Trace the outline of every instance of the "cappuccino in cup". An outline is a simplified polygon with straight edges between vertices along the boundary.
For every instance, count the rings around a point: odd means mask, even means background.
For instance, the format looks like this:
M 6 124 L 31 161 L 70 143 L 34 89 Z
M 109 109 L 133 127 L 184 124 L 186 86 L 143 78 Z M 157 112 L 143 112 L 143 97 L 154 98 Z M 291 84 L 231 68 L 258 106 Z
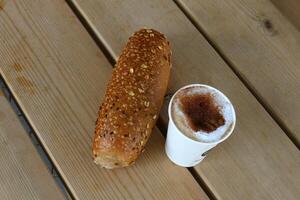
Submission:
M 218 90 L 210 86 L 199 84 L 193 84 L 184 87 L 177 91 L 172 98 L 169 105 L 169 124 L 166 145 L 166 152 L 169 158 L 175 163 L 181 166 L 190 167 L 195 165 L 202 161 L 208 151 L 219 143 L 225 140 L 232 132 L 234 128 L 236 119 L 234 108 L 228 98 Z

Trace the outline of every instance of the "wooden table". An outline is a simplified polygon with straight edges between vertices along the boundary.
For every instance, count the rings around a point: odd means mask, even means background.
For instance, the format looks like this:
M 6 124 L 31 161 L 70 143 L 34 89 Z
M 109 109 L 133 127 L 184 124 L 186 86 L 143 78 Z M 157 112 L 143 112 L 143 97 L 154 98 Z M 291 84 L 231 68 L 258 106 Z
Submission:
M 41 1 L 29 0 L 0 0 L 0 72 L 3 79 L 21 110 L 19 115 L 24 115 L 47 156 L 59 175 L 67 190 L 67 194 L 58 188 L 31 141 L 1 91 L 0 99 L 0 199 L 60 199 L 67 198 L 87 200 L 92 199 L 178 199 L 271 200 L 295 200 L 300 198 L 300 54 L 299 3 L 294 0 L 252 0 L 248 1 L 236 0 L 227 1 L 219 0 L 176 0 L 172 1 L 148 0 L 105 1 L 95 0 L 45 0 Z M 220 89 L 232 100 L 237 112 L 237 125 L 234 134 L 222 144 L 217 146 L 200 165 L 189 169 L 179 167 L 170 162 L 164 152 L 164 140 L 168 119 L 167 112 L 168 96 L 165 100 L 158 125 L 154 130 L 145 152 L 134 166 L 115 170 L 105 170 L 94 164 L 91 158 L 91 143 L 97 111 L 114 64 L 122 48 L 131 34 L 143 26 L 154 28 L 166 34 L 172 45 L 173 53 L 173 64 L 172 75 L 168 93 L 172 94 L 181 86 L 192 83 L 205 83 Z

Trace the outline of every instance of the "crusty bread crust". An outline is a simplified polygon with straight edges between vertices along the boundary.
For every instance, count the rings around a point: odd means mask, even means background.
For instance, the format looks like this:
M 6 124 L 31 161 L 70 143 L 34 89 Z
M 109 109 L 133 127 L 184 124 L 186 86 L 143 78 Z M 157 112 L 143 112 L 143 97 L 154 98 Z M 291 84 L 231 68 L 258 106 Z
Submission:
M 113 71 L 111 80 L 108 84 L 105 96 L 102 105 L 100 106 L 98 118 L 96 124 L 93 146 L 93 157 L 96 164 L 100 164 L 102 167 L 109 168 L 123 167 L 131 165 L 138 157 L 143 150 L 158 117 L 159 112 L 162 105 L 164 96 L 166 92 L 169 79 L 171 65 L 170 60 L 171 52 L 169 44 L 164 35 L 152 29 L 141 29 L 132 36 L 122 52 Z

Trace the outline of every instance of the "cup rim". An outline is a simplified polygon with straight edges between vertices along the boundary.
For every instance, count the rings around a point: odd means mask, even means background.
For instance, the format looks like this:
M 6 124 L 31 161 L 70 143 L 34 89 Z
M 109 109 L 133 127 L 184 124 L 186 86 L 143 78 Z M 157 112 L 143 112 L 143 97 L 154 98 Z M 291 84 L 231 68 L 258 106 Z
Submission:
M 218 144 L 224 141 L 225 140 L 232 134 L 236 124 L 236 115 L 235 110 L 232 103 L 224 93 L 213 87 L 205 84 L 190 84 L 185 86 L 184 86 L 177 90 L 173 95 L 169 103 L 168 110 L 169 120 L 173 123 L 175 128 L 176 128 L 179 133 L 189 140 L 196 143 L 206 145 Z M 187 136 L 177 127 L 176 123 L 174 123 L 173 117 L 171 111 L 171 109 L 174 98 L 177 94 L 179 92 L 184 89 L 192 87 L 194 87 L 197 86 L 205 87 L 209 89 L 211 89 L 218 93 L 230 103 L 232 111 L 233 117 L 233 124 L 230 128 L 230 131 L 228 131 L 227 135 L 221 139 L 217 141 L 211 142 L 202 142 L 198 140 L 195 140 Z

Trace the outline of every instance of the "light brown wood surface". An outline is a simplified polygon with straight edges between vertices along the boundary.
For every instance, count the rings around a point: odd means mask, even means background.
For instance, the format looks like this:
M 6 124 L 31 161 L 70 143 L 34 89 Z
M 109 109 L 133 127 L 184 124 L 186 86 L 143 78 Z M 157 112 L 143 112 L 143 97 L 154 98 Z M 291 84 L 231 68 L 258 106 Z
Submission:
M 299 0 L 271 0 L 274 5 L 292 22 L 298 29 L 300 32 L 300 4 Z
M 249 199 L 268 199 L 298 199 L 300 192 L 300 174 L 299 170 L 300 164 L 299 152 L 295 146 L 261 106 L 255 98 L 244 86 L 196 29 L 176 6 L 173 2 L 156 0 L 150 1 L 143 0 L 139 1 L 95 1 L 73 0 L 74 4 L 82 14 L 114 58 L 116 59 L 127 39 L 134 31 L 144 26 L 157 29 L 166 34 L 173 48 L 173 57 L 172 80 L 170 86 L 170 94 L 181 86 L 191 83 L 205 83 L 216 87 L 223 91 L 232 101 L 236 109 L 237 115 L 237 125 L 234 134 L 225 142 L 214 149 L 203 162 L 195 168 L 217 199 L 228 199 L 232 200 Z M 167 119 L 167 100 L 161 113 L 161 117 L 166 125 Z
M 300 33 L 274 6 L 269 0 L 253 0 L 247 1 L 237 0 L 233 0 L 229 2 L 220 0 L 215 1 L 179 0 L 183 6 L 191 15 L 197 23 L 230 62 L 233 67 L 253 90 L 271 112 L 286 128 L 294 141 L 300 147 L 300 63 Z
M 133 167 L 114 170 L 103 169 L 93 163 L 91 146 L 94 128 L 100 101 L 104 94 L 105 85 L 110 76 L 112 68 L 99 49 L 64 1 L 53 0 L 41 1 L 26 0 L 22 1 L 6 1 L 4 8 L 0 13 L 0 71 L 50 156 L 73 195 L 77 199 L 207 199 L 206 195 L 187 169 L 178 167 L 171 163 L 165 155 L 162 135 L 156 128 L 145 151 Z
M 46 167 L 26 132 L 23 128 L 17 116 L 14 112 L 0 89 L 0 164 L 0 200 L 13 200 L 17 199 L 30 200 L 41 199 L 39 200 L 49 199 L 56 200 L 65 199 L 61 191 L 56 184 L 52 176 Z

